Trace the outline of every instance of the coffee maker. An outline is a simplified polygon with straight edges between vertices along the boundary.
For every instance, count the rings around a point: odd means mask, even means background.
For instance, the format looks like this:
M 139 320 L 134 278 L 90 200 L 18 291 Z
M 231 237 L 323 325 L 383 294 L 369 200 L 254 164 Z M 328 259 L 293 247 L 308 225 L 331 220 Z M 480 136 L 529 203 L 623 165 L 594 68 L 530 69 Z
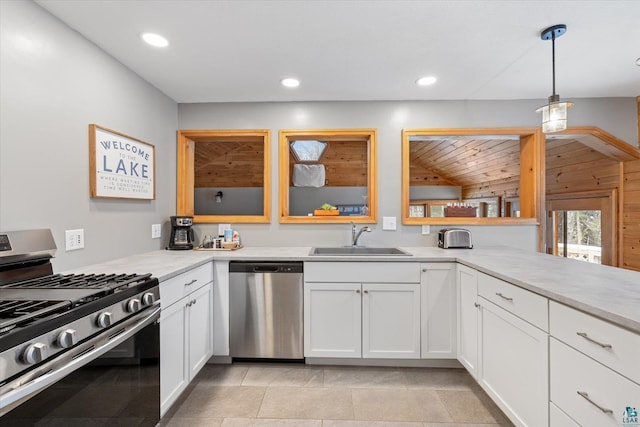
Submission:
M 193 217 L 181 216 L 171 216 L 171 231 L 169 244 L 167 248 L 169 250 L 189 250 L 193 249 L 194 235 L 193 229 L 191 228 L 193 223 Z

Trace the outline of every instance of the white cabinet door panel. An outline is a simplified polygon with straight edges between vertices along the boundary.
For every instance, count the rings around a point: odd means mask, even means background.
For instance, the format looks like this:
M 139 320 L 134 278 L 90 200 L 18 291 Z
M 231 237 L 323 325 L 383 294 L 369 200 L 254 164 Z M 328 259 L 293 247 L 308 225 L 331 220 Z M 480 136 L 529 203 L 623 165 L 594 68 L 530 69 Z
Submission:
M 213 342 L 213 355 L 218 356 L 229 356 L 230 352 L 229 345 L 230 342 L 229 337 L 229 309 L 230 305 L 229 300 L 229 261 L 214 261 L 213 305 Z
M 480 361 L 478 379 L 481 385 L 516 425 L 536 427 L 548 425 L 548 405 L 549 401 L 548 384 L 548 337 L 546 333 L 485 299 L 480 298 L 481 323 Z
M 458 327 L 457 346 L 458 360 L 467 370 L 473 377 L 477 379 L 478 362 L 478 353 L 479 313 L 477 299 L 477 272 L 474 270 L 465 266 L 457 265 L 457 286 L 458 302 L 457 313 Z
M 188 312 L 189 357 L 189 379 L 192 380 L 212 355 L 212 339 L 211 328 L 212 322 L 211 320 L 212 286 L 206 286 L 191 294 L 188 298 L 190 305 Z
M 420 355 L 420 284 L 378 284 L 364 283 L 362 287 L 363 296 L 362 303 L 362 356 L 366 358 L 411 358 L 418 359 Z
M 184 299 L 167 308 L 163 308 L 161 312 L 160 329 L 160 348 L 161 356 L 160 360 L 161 380 L 161 415 L 165 414 L 171 405 L 188 385 L 188 374 L 186 360 L 186 355 L 184 349 L 186 344 L 185 325 L 187 309 L 186 304 L 188 300 Z
M 320 357 L 361 358 L 361 285 L 350 283 L 304 283 L 304 351 L 305 357 Z
M 421 287 L 420 291 L 421 301 L 421 358 L 450 358 L 456 359 L 456 337 L 457 333 L 456 310 L 456 265 L 452 263 L 430 263 L 421 265 Z

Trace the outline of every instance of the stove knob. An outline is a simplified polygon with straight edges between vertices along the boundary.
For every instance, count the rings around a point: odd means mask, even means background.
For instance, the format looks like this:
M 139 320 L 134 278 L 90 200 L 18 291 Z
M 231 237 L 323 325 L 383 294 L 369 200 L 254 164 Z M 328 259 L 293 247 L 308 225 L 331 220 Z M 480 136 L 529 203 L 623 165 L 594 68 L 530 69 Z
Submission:
M 112 322 L 112 313 L 108 312 L 102 312 L 97 318 L 97 326 L 102 327 L 100 328 L 105 328 L 110 326 Z
M 59 334 L 57 338 L 57 344 L 62 348 L 68 348 L 76 344 L 77 342 L 76 330 L 72 329 L 66 329 Z
M 143 293 L 142 300 L 143 305 L 152 305 L 155 301 L 155 296 L 153 293 L 149 292 L 144 294 Z
M 46 354 L 46 348 L 47 348 L 46 344 L 40 343 L 35 343 L 28 346 L 24 351 L 22 357 L 23 361 L 27 364 L 35 364 L 41 362 L 45 358 Z
M 134 313 L 140 310 L 141 306 L 140 300 L 136 298 L 129 300 L 126 305 L 126 311 L 130 313 Z

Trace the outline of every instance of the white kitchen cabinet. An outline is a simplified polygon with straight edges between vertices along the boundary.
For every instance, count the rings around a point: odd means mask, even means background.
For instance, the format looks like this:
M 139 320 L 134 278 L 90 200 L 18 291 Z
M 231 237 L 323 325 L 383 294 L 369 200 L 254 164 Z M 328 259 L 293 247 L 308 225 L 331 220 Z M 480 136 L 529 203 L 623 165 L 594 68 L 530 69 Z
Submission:
M 160 331 L 160 372 L 161 416 L 165 414 L 210 357 L 213 351 L 212 320 L 212 284 L 213 274 L 211 264 L 205 264 L 160 284 L 161 306 Z
M 457 314 L 456 281 L 456 263 L 424 263 L 420 265 L 421 271 L 420 293 L 421 301 L 421 358 L 456 359 Z
M 305 357 L 366 358 L 383 358 L 396 359 L 403 358 L 420 359 L 420 298 L 419 267 L 418 263 L 393 263 L 311 262 L 305 264 L 304 305 L 304 323 Z
M 361 285 L 352 283 L 304 283 L 304 357 L 322 357 L 361 358 L 361 303 Z
M 640 353 L 640 335 L 570 307 L 551 301 L 549 321 L 551 337 L 550 342 L 550 399 L 552 405 L 582 426 L 614 426 L 635 425 L 639 422 L 637 416 L 632 415 L 640 406 L 640 371 L 639 367 Z M 555 419 L 552 413 L 551 425 L 555 427 L 565 425 Z
M 606 427 L 633 426 L 638 425 L 637 411 L 640 407 L 640 385 L 617 373 L 551 336 L 550 341 L 550 401 L 580 425 L 586 427 Z M 554 421 L 552 427 L 563 425 Z
M 368 283 L 362 285 L 362 357 L 367 358 L 414 359 L 420 358 L 420 284 L 376 284 Z
M 457 281 L 456 285 L 457 297 L 457 359 L 467 370 L 477 380 L 478 363 L 479 317 L 477 289 L 478 290 L 477 270 L 461 265 L 457 265 Z
M 548 403 L 549 399 L 548 386 L 548 334 L 536 327 L 496 305 L 484 298 L 479 298 L 480 308 L 480 325 L 479 358 L 477 380 L 486 392 L 517 426 L 548 426 Z

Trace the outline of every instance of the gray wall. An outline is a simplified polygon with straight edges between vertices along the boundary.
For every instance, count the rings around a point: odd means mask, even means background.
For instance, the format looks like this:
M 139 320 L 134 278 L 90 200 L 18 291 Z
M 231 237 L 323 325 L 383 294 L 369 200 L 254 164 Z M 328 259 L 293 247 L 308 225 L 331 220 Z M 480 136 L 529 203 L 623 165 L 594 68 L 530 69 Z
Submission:
M 437 234 L 422 235 L 420 226 L 404 226 L 400 224 L 401 210 L 401 129 L 406 128 L 540 126 L 540 117 L 534 111 L 546 101 L 541 100 L 493 101 L 421 101 L 393 102 L 327 102 L 180 104 L 178 109 L 180 129 L 271 129 L 272 147 L 272 197 L 271 224 L 232 224 L 241 233 L 244 245 L 257 246 L 282 245 L 286 246 L 331 245 L 349 244 L 350 226 L 346 224 L 329 225 L 278 224 L 278 193 L 277 137 L 279 129 L 378 128 L 378 178 L 379 217 L 373 233 L 366 233 L 361 242 L 367 245 L 435 245 Z M 575 99 L 576 105 L 571 111 L 570 126 L 591 125 L 598 126 L 626 141 L 636 141 L 636 113 L 635 98 Z M 480 247 L 498 244 L 517 246 L 535 250 L 537 246 L 537 226 L 516 226 L 467 227 L 473 231 L 475 244 Z M 382 231 L 382 216 L 396 216 L 398 225 L 397 231 Z M 195 230 L 197 235 L 210 234 L 216 229 L 211 225 L 198 225 Z
M 261 187 L 231 187 L 217 188 L 211 187 L 209 188 L 196 188 L 194 192 L 194 211 L 195 215 L 263 215 L 264 205 L 264 189 Z M 216 202 L 216 195 L 220 190 L 223 196 L 220 203 Z
M 177 104 L 37 5 L 29 1 L 0 1 L 0 230 L 14 230 L 35 228 L 52 228 L 58 249 L 53 268 L 58 271 L 141 252 L 159 249 L 165 245 L 168 233 L 167 217 L 175 213 L 175 199 Z M 89 197 L 88 126 L 92 122 L 156 145 L 156 201 L 93 199 Z M 85 250 L 64 252 L 64 229 L 85 228 Z M 164 239 L 151 239 L 151 223 L 163 223 Z

